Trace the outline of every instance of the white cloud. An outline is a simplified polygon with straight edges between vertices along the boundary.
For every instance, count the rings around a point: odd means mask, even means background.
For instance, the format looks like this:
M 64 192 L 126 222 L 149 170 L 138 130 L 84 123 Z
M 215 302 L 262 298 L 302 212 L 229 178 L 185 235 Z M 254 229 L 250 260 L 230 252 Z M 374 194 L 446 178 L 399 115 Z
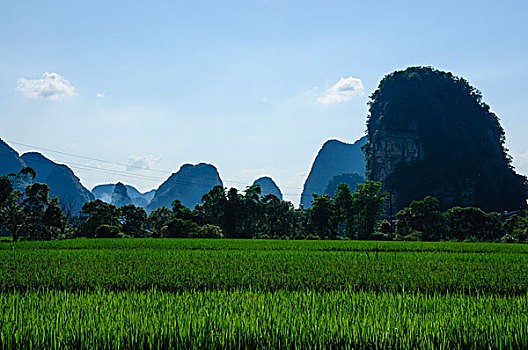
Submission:
M 105 94 L 101 93 L 96 93 L 96 97 L 99 98 L 104 98 L 105 96 Z
M 68 81 L 58 74 L 45 72 L 40 79 L 30 79 L 20 78 L 17 83 L 16 90 L 22 92 L 26 97 L 35 98 L 43 98 L 56 101 L 68 96 L 73 96 L 77 95 L 76 90 Z
M 324 104 L 330 104 L 334 103 L 347 101 L 351 100 L 354 96 L 358 95 L 362 95 L 364 92 L 364 87 L 361 79 L 352 77 L 346 78 L 341 78 L 336 84 L 326 91 L 326 94 L 318 99 L 317 101 Z
M 127 171 L 138 171 L 142 168 L 151 169 L 154 164 L 162 159 L 162 157 L 161 156 L 157 157 L 153 157 L 152 155 L 148 155 L 144 156 L 130 156 L 128 159 L 128 164 L 126 168 Z

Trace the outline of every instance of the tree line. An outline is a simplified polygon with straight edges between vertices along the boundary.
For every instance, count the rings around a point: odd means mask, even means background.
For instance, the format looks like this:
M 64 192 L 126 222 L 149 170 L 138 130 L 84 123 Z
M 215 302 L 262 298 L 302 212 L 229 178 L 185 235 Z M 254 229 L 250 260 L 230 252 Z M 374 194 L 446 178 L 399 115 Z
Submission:
M 363 240 L 412 240 L 435 241 L 442 240 L 528 242 L 528 220 L 523 213 L 513 215 L 508 218 L 498 213 L 486 213 L 478 208 L 469 207 L 463 208 L 455 207 L 441 213 L 439 200 L 431 196 L 414 202 L 397 213 L 395 218 L 388 217 L 384 211 L 388 198 L 380 182 L 368 181 L 357 185 L 353 193 L 347 184 L 339 184 L 333 196 L 313 194 L 312 207 L 305 209 L 295 209 L 292 203 L 281 200 L 273 194 L 262 195 L 260 185 L 249 186 L 241 192 L 235 188 L 213 187 L 192 210 L 186 207 L 176 198 L 172 203 L 171 208 L 163 207 L 153 210 L 149 215 L 143 208 L 130 204 L 120 207 L 98 200 L 86 202 L 77 216 L 71 211 L 75 203 L 60 203 L 57 198 L 49 198 L 49 187 L 45 184 L 32 182 L 36 174 L 32 168 L 24 168 L 19 173 L 0 176 L 0 229 L 15 241 L 22 237 L 29 240 L 48 240 L 80 237 L 97 238 L 135 237 L 216 238 L 358 239 Z M 19 190 L 21 184 L 27 184 L 23 191 Z

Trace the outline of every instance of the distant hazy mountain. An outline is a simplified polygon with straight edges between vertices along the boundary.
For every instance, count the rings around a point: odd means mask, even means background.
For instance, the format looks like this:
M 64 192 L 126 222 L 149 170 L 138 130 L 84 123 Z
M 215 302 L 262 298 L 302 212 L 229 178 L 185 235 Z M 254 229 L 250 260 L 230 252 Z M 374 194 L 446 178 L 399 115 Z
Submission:
M 98 199 L 99 199 L 107 203 L 111 203 L 111 200 L 112 196 L 115 186 L 115 184 L 101 184 L 103 185 L 98 185 L 93 188 L 92 188 L 91 192 L 97 200 Z
M 276 196 L 281 200 L 283 200 L 283 196 L 279 188 L 273 180 L 269 177 L 262 177 L 257 179 L 256 179 L 253 184 L 254 185 L 260 185 L 261 189 L 261 196 L 265 196 L 267 194 L 272 194 Z
M 34 169 L 37 174 L 35 181 L 47 184 L 50 189 L 50 198 L 58 197 L 61 204 L 72 206 L 74 213 L 78 213 L 85 202 L 94 199 L 94 196 L 86 189 L 68 166 L 62 164 L 58 164 L 50 160 L 41 154 L 36 152 L 29 152 L 22 155 L 20 159 L 25 165 Z
M 141 207 L 146 208 L 154 196 L 156 190 L 151 190 L 147 192 L 143 193 L 139 192 L 136 188 L 130 185 L 124 185 L 127 191 L 127 196 L 131 199 L 131 203 L 137 206 Z M 94 187 L 91 191 L 95 198 L 103 201 L 109 203 L 116 205 L 112 199 L 116 186 L 116 184 L 102 184 Z
M 111 200 L 114 205 L 118 207 L 125 206 L 123 205 L 133 204 L 132 200 L 128 194 L 127 188 L 121 183 L 119 182 L 115 185 Z
M 364 177 L 356 173 L 345 173 L 332 177 L 328 183 L 324 191 L 327 194 L 332 197 L 334 196 L 336 191 L 339 184 L 343 183 L 347 184 L 350 188 L 353 193 L 356 188 L 358 183 L 364 183 L 365 180 Z
M 365 159 L 361 148 L 367 141 L 366 137 L 362 137 L 354 143 L 350 144 L 335 140 L 326 141 L 318 153 L 303 187 L 300 203 L 306 208 L 311 207 L 312 193 L 322 194 L 332 177 L 346 173 L 357 173 L 364 177 L 365 169 Z
M 149 212 L 162 206 L 170 208 L 174 199 L 178 199 L 188 208 L 193 209 L 195 205 L 201 203 L 201 197 L 216 185 L 223 185 L 217 170 L 213 165 L 202 163 L 196 165 L 188 164 L 183 165 L 177 173 L 173 173 L 156 191 L 154 197 L 147 208 Z
M 16 173 L 25 166 L 24 162 L 20 159 L 19 154 L 6 143 L 0 139 L 0 175 L 6 175 L 10 173 Z

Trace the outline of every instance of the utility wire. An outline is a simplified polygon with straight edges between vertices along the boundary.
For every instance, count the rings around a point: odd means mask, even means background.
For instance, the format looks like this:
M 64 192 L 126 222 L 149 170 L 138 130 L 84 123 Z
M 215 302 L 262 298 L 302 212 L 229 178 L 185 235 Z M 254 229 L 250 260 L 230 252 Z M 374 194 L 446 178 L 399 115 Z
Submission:
M 113 165 L 125 166 L 125 167 L 162 173 L 172 173 L 169 171 L 143 167 L 91 157 L 60 151 L 42 147 L 27 144 L 10 140 L 4 140 L 12 144 L 13 144 L 54 153 L 82 159 L 90 160 Z M 149 175 L 133 174 L 129 172 L 124 172 L 107 169 L 102 168 L 85 164 L 81 164 L 68 162 L 67 166 L 76 169 L 87 171 L 98 172 L 145 180 L 158 181 L 163 181 L 166 179 Z M 295 190 L 323 192 L 326 188 L 303 188 L 284 186 L 281 188 Z M 200 183 L 190 181 L 176 180 L 168 178 L 165 182 L 186 185 L 200 185 Z M 248 182 L 225 179 L 221 183 L 231 183 L 247 185 Z M 216 181 L 219 179 L 206 177 L 200 177 L 201 178 L 203 185 L 205 180 Z M 186 177 L 191 180 L 196 178 L 190 175 L 178 174 L 177 177 Z M 47 161 L 37 159 L 33 159 L 33 161 L 47 163 Z M 285 193 L 282 195 L 298 195 L 300 194 Z M 0 151 L 0 153 L 7 153 L 12 154 L 12 152 L 4 151 Z

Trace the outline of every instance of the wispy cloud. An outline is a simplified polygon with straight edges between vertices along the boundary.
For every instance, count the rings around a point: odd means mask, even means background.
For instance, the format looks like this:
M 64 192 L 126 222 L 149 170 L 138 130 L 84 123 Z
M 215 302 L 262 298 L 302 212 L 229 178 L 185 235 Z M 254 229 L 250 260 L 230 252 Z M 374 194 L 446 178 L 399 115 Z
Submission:
M 96 97 L 99 98 L 104 98 L 105 96 L 105 94 L 101 93 L 96 93 Z
M 33 98 L 42 98 L 55 101 L 63 99 L 65 97 L 77 95 L 75 87 L 72 86 L 69 81 L 58 74 L 45 72 L 40 79 L 30 79 L 20 78 L 17 83 L 16 90 L 22 92 L 26 97 Z
M 346 78 L 341 78 L 336 84 L 326 91 L 325 95 L 319 98 L 318 97 L 318 102 L 325 104 L 329 104 L 348 101 L 352 99 L 355 95 L 362 95 L 364 92 L 364 87 L 361 79 L 352 77 Z
M 147 155 L 145 156 L 129 156 L 127 165 L 128 164 L 126 168 L 127 171 L 138 171 L 142 169 L 142 168 L 147 169 L 151 169 L 154 164 L 162 159 L 162 157 L 161 156 L 155 157 L 151 155 Z

